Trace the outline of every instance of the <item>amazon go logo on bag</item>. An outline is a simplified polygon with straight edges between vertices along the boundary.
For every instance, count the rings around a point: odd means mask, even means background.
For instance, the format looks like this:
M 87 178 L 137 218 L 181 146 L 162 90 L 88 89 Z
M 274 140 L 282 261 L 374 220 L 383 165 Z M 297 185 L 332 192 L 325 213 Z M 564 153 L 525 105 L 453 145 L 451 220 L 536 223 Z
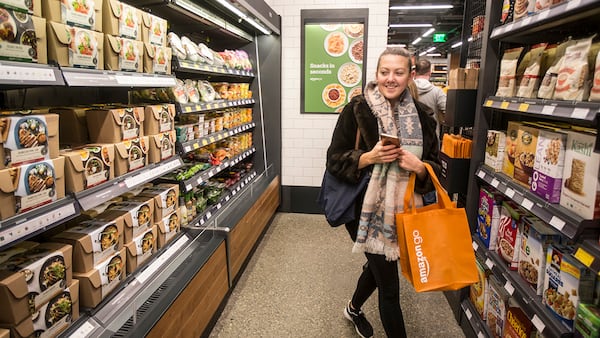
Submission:
M 417 259 L 418 266 L 420 279 L 421 283 L 428 283 L 429 268 L 429 264 L 427 258 L 424 254 L 422 248 L 423 238 L 418 230 L 413 230 L 413 238 L 414 248 Z

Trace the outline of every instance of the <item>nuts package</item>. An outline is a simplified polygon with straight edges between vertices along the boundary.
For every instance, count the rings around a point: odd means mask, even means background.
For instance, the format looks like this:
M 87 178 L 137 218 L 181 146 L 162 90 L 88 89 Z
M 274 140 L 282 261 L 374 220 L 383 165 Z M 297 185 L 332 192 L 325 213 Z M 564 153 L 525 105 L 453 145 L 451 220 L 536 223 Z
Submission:
M 477 228 L 477 234 L 486 247 L 490 250 L 496 250 L 497 246 L 498 227 L 500 220 L 500 213 L 503 197 L 499 192 L 494 191 L 492 187 L 481 186 L 480 190 L 480 194 L 478 211 Z
M 516 74 L 518 62 L 524 47 L 518 47 L 506 50 L 503 55 L 500 66 L 500 73 L 497 91 L 496 92 L 496 96 L 505 97 L 512 97 L 515 92 Z
M 492 274 L 488 276 L 489 286 L 489 290 L 487 311 L 487 315 L 485 319 L 493 338 L 500 338 L 504 337 L 504 325 L 509 304 L 510 295 L 508 293 L 500 283 L 500 281 Z
M 555 47 L 548 47 L 545 52 L 546 56 L 542 72 L 544 73 L 538 92 L 537 97 L 545 99 L 552 99 L 553 97 L 559 70 L 562 64 L 565 53 L 567 47 L 574 44 L 572 39 L 562 43 Z
M 516 152 L 518 131 L 521 124 L 515 121 L 509 121 L 508 124 L 506 134 L 506 139 L 504 157 L 502 163 L 502 172 L 511 178 L 513 178 L 514 174 L 514 167 Z
M 532 178 L 539 131 L 539 128 L 533 125 L 529 125 L 524 123 L 519 128 L 517 135 L 517 140 L 514 164 L 514 174 L 513 176 L 516 181 L 530 188 Z
M 529 98 L 533 98 L 539 86 L 542 59 L 547 43 L 534 44 L 528 52 L 528 55 L 526 67 L 520 79 L 516 95 L 518 97 Z
M 543 129 L 539 131 L 531 183 L 531 191 L 551 203 L 558 203 L 560 200 L 560 195 L 564 165 L 564 161 L 567 137 L 567 134 L 558 130 L 549 130 Z
M 487 140 L 485 150 L 486 150 L 485 155 L 484 163 L 495 171 L 497 172 L 502 171 L 502 168 L 505 150 L 506 142 L 506 133 L 502 131 L 492 130 L 488 130 L 487 136 Z
M 575 100 L 579 101 L 583 100 L 584 90 L 584 86 L 589 77 L 588 56 L 594 36 L 588 38 L 577 40 L 574 45 L 567 47 L 565 53 L 563 61 L 558 71 L 558 75 L 554 93 L 554 99 L 561 100 Z

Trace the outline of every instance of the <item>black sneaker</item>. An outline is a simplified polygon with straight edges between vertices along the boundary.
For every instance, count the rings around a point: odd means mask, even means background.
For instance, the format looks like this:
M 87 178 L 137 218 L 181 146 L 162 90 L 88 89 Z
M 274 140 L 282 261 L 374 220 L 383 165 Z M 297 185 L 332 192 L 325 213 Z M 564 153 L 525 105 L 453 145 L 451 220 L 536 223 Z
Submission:
M 356 331 L 361 337 L 365 338 L 369 338 L 373 337 L 373 329 L 371 325 L 366 318 L 364 314 L 361 310 L 356 311 L 351 310 L 349 304 L 344 308 L 344 316 L 350 321 L 354 324 Z

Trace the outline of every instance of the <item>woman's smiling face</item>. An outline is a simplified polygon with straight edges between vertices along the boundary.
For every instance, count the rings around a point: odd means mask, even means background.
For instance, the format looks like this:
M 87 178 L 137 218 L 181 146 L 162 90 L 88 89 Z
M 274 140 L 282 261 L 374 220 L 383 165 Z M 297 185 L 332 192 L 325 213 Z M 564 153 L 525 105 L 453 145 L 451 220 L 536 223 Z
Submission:
M 379 59 L 376 77 L 378 88 L 382 95 L 393 103 L 397 102 L 402 93 L 406 90 L 409 81 L 413 76 L 409 63 L 409 58 L 401 55 L 389 54 L 384 54 Z

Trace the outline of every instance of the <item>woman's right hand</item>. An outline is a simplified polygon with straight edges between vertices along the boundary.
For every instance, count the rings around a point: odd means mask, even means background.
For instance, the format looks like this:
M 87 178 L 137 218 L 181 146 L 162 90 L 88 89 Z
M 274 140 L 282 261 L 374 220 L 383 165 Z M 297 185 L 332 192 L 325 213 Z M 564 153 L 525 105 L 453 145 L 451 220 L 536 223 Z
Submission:
M 383 145 L 381 140 L 376 143 L 376 144 L 371 151 L 362 154 L 359 161 L 359 170 L 369 165 L 380 163 L 388 163 L 397 160 L 402 149 L 394 145 Z

